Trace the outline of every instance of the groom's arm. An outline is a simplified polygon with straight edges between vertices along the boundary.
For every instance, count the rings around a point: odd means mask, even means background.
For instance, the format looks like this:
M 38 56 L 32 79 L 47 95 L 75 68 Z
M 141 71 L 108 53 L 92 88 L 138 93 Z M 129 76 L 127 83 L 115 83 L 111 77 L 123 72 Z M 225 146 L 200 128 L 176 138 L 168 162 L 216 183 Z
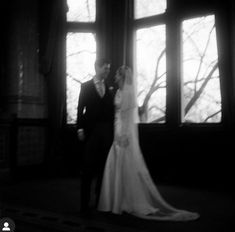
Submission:
M 85 136 L 84 133 L 83 124 L 84 126 L 83 118 L 84 120 L 83 114 L 85 106 L 85 95 L 84 86 L 82 83 L 81 88 L 78 101 L 77 114 L 77 131 L 78 137 L 80 140 L 84 140 Z

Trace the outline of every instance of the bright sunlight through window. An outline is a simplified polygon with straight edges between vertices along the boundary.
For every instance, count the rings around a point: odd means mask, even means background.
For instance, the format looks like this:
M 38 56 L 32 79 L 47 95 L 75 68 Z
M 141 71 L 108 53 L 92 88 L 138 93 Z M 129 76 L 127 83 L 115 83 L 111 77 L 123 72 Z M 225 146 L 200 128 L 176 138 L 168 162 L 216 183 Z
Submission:
M 216 123 L 221 121 L 221 98 L 219 77 L 218 62 L 217 46 L 214 16 L 206 16 L 208 17 L 203 17 L 186 20 L 183 23 L 182 28 L 183 38 L 182 45 L 183 49 L 182 53 L 183 61 L 182 59 L 183 77 L 183 92 L 182 96 L 183 108 L 183 121 L 191 123 Z
M 82 83 L 92 78 L 95 73 L 94 67 L 94 63 L 96 58 L 96 33 L 87 31 L 85 32 L 79 32 L 79 24 L 77 24 L 77 32 L 68 32 L 66 40 L 66 72 L 67 76 L 66 81 L 66 90 L 67 98 L 66 96 L 67 116 L 67 123 L 72 124 L 76 123 L 77 117 L 77 111 L 78 99 L 80 92 L 80 87 Z M 69 10 L 67 13 L 67 22 L 73 21 L 75 24 L 79 22 L 84 22 L 91 23 L 95 21 L 96 15 L 96 0 L 67 0 Z
M 137 78 L 137 89 L 139 109 L 139 113 L 141 122 L 156 122 L 163 123 L 165 120 L 166 98 L 166 63 L 165 26 L 162 25 L 141 29 L 136 30 L 136 37 L 135 41 L 136 45 L 135 49 L 135 53 L 136 60 L 135 67 Z
M 166 9 L 166 0 L 135 0 L 134 4 L 135 6 L 135 19 L 137 19 L 147 17 L 164 13 Z
M 96 17 L 96 4 L 95 6 L 96 0 L 67 0 L 67 2 L 69 10 L 67 14 L 67 21 L 78 22 L 94 22 Z
M 80 84 L 92 78 L 95 73 L 94 68 L 94 64 L 96 57 L 96 42 L 93 33 L 68 33 L 67 38 L 67 123 L 76 123 L 77 114 L 77 110 L 78 98 L 80 91 Z

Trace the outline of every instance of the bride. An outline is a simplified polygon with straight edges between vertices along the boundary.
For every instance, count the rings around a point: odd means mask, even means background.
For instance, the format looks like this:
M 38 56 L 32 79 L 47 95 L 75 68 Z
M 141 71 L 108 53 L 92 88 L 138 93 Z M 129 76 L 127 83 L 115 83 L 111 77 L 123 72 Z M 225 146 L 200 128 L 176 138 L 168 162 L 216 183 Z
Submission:
M 115 118 L 115 130 L 114 141 L 109 153 L 105 166 L 98 206 L 98 210 L 120 214 L 124 212 L 134 215 L 141 218 L 154 220 L 185 221 L 198 219 L 200 214 L 175 208 L 167 203 L 161 196 L 151 177 L 146 165 L 139 145 L 138 136 L 138 129 L 137 124 L 138 120 L 137 111 L 137 106 L 134 83 L 131 69 L 126 66 L 121 66 L 116 73 L 115 80 L 119 86 L 115 98 L 115 105 L 116 109 Z

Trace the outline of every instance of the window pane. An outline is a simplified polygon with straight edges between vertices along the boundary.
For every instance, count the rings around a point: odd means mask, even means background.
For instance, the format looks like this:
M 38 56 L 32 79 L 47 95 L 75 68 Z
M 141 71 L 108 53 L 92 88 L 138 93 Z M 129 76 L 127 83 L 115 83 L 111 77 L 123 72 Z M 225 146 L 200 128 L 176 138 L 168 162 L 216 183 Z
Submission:
M 67 0 L 68 7 L 69 9 L 67 13 L 67 21 L 84 22 L 94 22 L 96 17 L 96 0 Z
M 91 33 L 68 33 L 67 36 L 67 123 L 76 123 L 77 111 L 78 98 L 80 91 L 80 84 L 92 78 L 95 72 L 94 69 L 94 64 L 96 57 L 96 46 L 95 35 Z
M 214 15 L 205 17 L 196 18 L 184 21 L 182 26 L 183 32 L 183 89 L 184 121 L 187 122 L 199 123 L 208 122 L 215 123 L 221 121 L 221 98 L 219 77 L 218 62 L 217 46 Z
M 135 0 L 134 5 L 135 3 L 135 8 L 134 12 L 135 18 L 136 19 L 147 17 L 164 13 L 166 9 L 166 0 Z
M 157 26 L 136 30 L 136 50 L 135 48 L 136 55 L 135 70 L 137 77 L 137 89 L 139 110 L 140 118 L 141 122 L 165 122 L 166 95 L 166 69 L 165 46 L 165 25 Z

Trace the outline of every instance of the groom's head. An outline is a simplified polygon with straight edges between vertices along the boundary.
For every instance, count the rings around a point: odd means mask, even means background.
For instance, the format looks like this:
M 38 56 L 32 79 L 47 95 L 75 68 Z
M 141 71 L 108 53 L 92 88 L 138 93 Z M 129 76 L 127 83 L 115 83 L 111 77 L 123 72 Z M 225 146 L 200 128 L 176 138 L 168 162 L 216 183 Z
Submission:
M 104 58 L 100 58 L 102 59 L 97 59 L 95 62 L 95 69 L 96 75 L 99 79 L 103 80 L 101 79 L 106 79 L 109 74 L 110 70 L 110 61 Z

